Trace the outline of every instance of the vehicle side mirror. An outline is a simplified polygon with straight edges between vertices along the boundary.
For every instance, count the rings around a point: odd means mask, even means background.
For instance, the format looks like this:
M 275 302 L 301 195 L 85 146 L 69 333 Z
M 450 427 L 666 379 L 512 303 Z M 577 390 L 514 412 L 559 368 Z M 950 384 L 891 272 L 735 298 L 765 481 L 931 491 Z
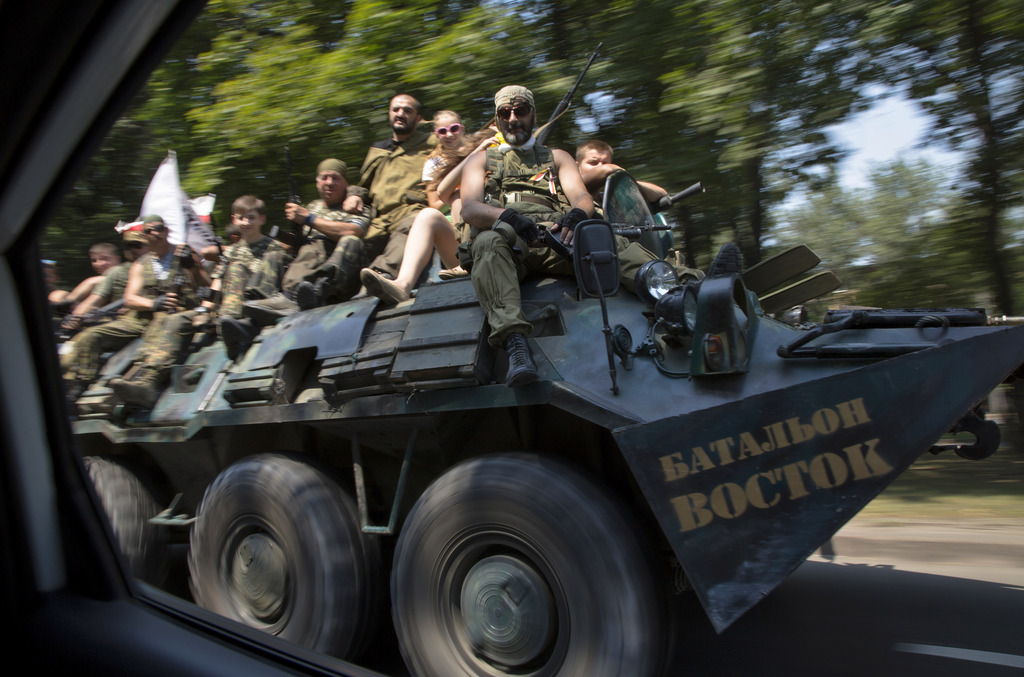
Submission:
M 578 224 L 574 230 L 573 249 L 573 261 L 578 285 L 584 297 L 612 296 L 617 293 L 620 282 L 619 259 L 614 235 L 610 224 L 604 220 L 591 219 Z

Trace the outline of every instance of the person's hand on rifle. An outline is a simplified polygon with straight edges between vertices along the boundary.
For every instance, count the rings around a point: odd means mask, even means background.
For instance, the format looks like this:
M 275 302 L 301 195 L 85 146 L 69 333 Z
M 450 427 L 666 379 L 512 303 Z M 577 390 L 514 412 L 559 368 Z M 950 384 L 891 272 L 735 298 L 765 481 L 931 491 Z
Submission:
M 296 203 L 289 202 L 285 206 L 285 215 L 288 220 L 299 225 L 309 225 L 307 221 L 311 215 L 308 209 Z
M 152 306 L 151 310 L 154 312 L 173 312 L 177 307 L 178 298 L 176 293 L 172 292 L 168 292 L 158 296 L 152 300 Z
M 195 251 L 187 244 L 180 244 L 176 246 L 174 255 L 178 259 L 180 268 L 184 270 L 189 270 L 197 266 L 200 262 L 199 258 Z
M 589 218 L 588 214 L 584 210 L 577 207 L 572 209 L 558 220 L 553 227 L 549 228 L 549 232 L 557 237 L 561 243 L 567 247 L 571 247 L 573 240 L 575 227 L 581 222 Z
M 66 331 L 78 331 L 82 325 L 82 318 L 80 315 L 70 314 L 63 318 L 61 325 L 61 328 Z

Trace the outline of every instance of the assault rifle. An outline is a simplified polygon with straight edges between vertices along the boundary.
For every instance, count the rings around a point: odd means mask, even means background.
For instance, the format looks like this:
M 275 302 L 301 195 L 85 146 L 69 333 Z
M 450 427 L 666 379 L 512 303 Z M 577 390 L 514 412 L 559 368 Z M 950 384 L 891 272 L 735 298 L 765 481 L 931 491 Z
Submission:
M 108 320 L 116 319 L 124 303 L 125 299 L 121 298 L 89 312 L 81 316 L 70 314 L 63 318 L 56 334 L 58 341 L 66 341 L 83 329 L 89 327 L 98 325 Z
M 575 83 L 567 92 L 563 98 L 556 107 L 548 120 L 538 131 L 535 136 L 537 144 L 544 145 L 553 128 L 554 124 L 561 115 L 570 107 L 573 96 L 579 87 L 585 75 L 596 58 L 603 43 L 599 43 L 590 57 L 585 67 L 578 77 Z
M 113 319 L 117 317 L 124 304 L 124 299 L 121 298 L 91 311 L 81 318 L 81 323 L 82 327 L 94 326 L 102 323 L 109 319 Z
M 310 241 L 303 231 L 304 226 L 291 222 L 291 231 L 285 231 L 275 225 L 270 228 L 269 235 L 273 238 L 295 250 Z M 292 170 L 293 166 L 289 146 L 284 148 L 285 154 L 285 160 L 289 194 L 288 201 L 294 204 L 301 204 L 300 198 L 297 192 Z

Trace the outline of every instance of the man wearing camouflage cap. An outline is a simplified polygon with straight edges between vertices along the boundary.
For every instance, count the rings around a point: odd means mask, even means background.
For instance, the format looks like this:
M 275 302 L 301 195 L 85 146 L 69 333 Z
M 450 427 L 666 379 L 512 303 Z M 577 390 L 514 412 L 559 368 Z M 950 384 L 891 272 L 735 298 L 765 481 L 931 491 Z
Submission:
M 150 251 L 132 264 L 124 296 L 126 306 L 134 312 L 135 317 L 148 322 L 133 367 L 126 376 L 111 378 L 108 384 L 120 400 L 127 404 L 149 410 L 155 403 L 172 367 L 194 334 L 197 316 L 208 315 L 208 309 L 199 300 L 199 289 L 210 286 L 211 281 L 198 256 L 187 244 L 172 245 L 168 240 L 168 230 L 161 217 L 153 215 L 143 218 L 143 232 L 150 243 Z
M 291 261 L 286 252 L 268 254 L 255 282 L 250 284 L 247 293 L 254 294 L 258 288 L 272 287 L 275 280 L 279 280 L 280 293 L 246 303 L 244 314 L 260 325 L 272 324 L 276 319 L 297 311 L 347 299 L 357 291 L 359 286 L 359 271 L 363 257 L 363 242 L 369 222 L 369 210 L 360 204 L 358 209 L 345 201 L 352 194 L 347 179 L 348 166 L 341 160 L 329 158 L 319 162 L 316 174 L 316 187 L 320 197 L 305 206 L 292 202 L 285 204 L 285 217 L 293 223 L 302 226 L 302 233 L 309 241 L 300 247 Z
M 105 272 L 102 279 L 87 297 L 74 307 L 73 312 L 63 319 L 61 328 L 66 331 L 78 331 L 83 325 L 83 321 L 89 323 L 88 316 L 96 310 L 106 305 L 122 300 L 131 264 L 137 258 L 148 251 L 149 244 L 142 232 L 142 226 L 139 224 L 124 230 L 122 236 L 125 260 Z

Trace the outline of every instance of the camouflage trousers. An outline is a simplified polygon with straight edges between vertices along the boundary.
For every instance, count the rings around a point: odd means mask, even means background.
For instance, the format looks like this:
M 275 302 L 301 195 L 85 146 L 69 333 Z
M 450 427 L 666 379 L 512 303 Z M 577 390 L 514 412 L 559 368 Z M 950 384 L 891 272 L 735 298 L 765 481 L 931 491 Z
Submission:
M 278 291 L 279 272 L 268 275 L 262 265 L 252 274 L 246 266 L 238 262 L 232 262 L 227 267 L 221 279 L 221 298 L 218 311 L 221 316 L 236 318 L 242 318 L 243 303 L 247 300 L 267 298 Z M 286 259 L 282 265 L 282 269 L 290 259 L 289 255 L 277 251 L 283 255 Z
M 144 334 L 151 321 L 130 316 L 123 316 L 107 323 L 87 328 L 76 335 L 70 342 L 70 349 L 61 355 L 60 359 L 64 380 L 72 382 L 92 383 L 97 377 L 101 367 L 101 356 L 105 353 L 119 350 Z
M 260 269 L 246 287 L 245 299 L 266 297 L 251 296 L 250 290 L 254 281 L 258 279 L 268 287 L 271 280 L 280 280 L 280 291 L 292 291 L 303 281 L 315 282 L 322 277 L 330 277 L 332 282 L 342 278 L 342 272 L 347 267 L 355 269 L 346 271 L 353 279 L 358 280 L 358 272 L 365 264 L 367 259 L 363 239 L 353 236 L 345 236 L 337 243 L 326 238 L 318 237 L 300 248 L 294 258 L 279 252 L 271 252 L 264 256 Z M 339 249 L 343 249 L 346 256 L 339 258 Z M 345 247 L 345 242 L 355 246 Z
M 171 314 L 160 312 L 155 314 L 154 318 L 144 333 L 135 364 L 153 369 L 162 375 L 180 360 L 182 354 L 195 333 L 193 322 L 197 314 L 195 311 L 184 311 Z
M 479 232 L 472 243 L 472 263 L 471 279 L 481 305 L 484 310 L 490 327 L 489 342 L 494 347 L 502 348 L 508 334 L 519 333 L 529 336 L 532 326 L 526 318 L 521 306 L 520 283 L 530 271 L 554 275 L 574 275 L 572 264 L 548 248 L 530 249 L 522 238 L 518 237 L 510 226 L 500 222 L 495 228 Z M 636 273 L 643 264 L 658 257 L 637 243 L 616 235 L 622 286 L 634 293 L 634 280 Z
M 282 290 L 282 282 L 285 272 L 294 259 L 296 254 L 284 249 L 268 250 L 262 258 L 256 271 L 251 274 L 244 286 L 243 300 L 251 300 L 267 298 Z

